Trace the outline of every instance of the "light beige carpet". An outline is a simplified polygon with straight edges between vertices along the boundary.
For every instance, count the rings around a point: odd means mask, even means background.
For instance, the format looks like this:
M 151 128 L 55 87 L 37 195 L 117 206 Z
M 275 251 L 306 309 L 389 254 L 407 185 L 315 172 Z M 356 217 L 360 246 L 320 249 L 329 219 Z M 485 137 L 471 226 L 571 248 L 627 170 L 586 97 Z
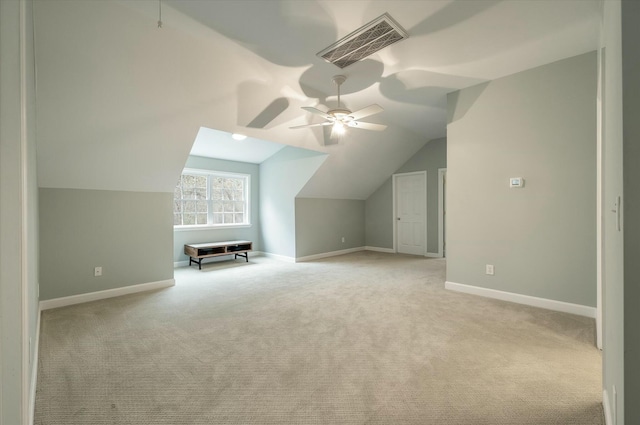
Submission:
M 601 357 L 594 345 L 594 321 L 589 319 L 444 290 L 444 260 L 364 252 L 307 263 L 290 264 L 260 257 L 215 264 L 176 270 L 176 287 L 43 312 L 35 422 L 40 425 L 109 424 L 395 424 L 580 425 L 603 424 L 601 402 Z

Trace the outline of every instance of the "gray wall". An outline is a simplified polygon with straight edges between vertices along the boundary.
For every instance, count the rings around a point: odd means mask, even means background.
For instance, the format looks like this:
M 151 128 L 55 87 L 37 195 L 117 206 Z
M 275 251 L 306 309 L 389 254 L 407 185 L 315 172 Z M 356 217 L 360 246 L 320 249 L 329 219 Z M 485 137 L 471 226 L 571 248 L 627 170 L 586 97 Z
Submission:
M 393 198 L 392 178 L 388 178 L 365 202 L 365 242 L 366 246 L 380 248 L 393 249 L 393 206 L 392 202 Z
M 35 362 L 33 349 L 35 345 L 36 327 L 39 312 L 37 295 L 38 275 L 38 212 L 35 149 L 35 93 L 32 28 L 32 1 L 24 1 L 24 20 L 20 21 L 20 3 L 0 1 L 0 94 L 0 211 L 0 339 L 0 424 L 17 424 L 28 423 L 29 413 L 28 399 L 30 394 Z M 21 98 L 21 80 L 24 76 L 25 102 Z M 22 50 L 20 44 L 20 34 L 22 28 L 26 37 Z M 21 119 L 26 122 L 26 135 L 21 128 Z M 25 60 L 25 67 L 21 69 L 20 64 L 21 53 Z M 29 346 L 33 347 L 31 353 L 25 353 Z M 24 372 L 28 382 L 22 381 Z M 24 260 L 26 268 L 21 268 Z M 26 293 L 26 301 L 21 295 Z
M 625 371 L 624 384 L 624 417 L 627 424 L 640 424 L 640 347 L 640 265 L 638 259 L 640 255 L 640 182 L 640 53 L 638 49 L 640 10 L 640 2 L 627 1 L 622 3 L 622 22 L 623 122 L 624 194 L 624 214 L 626 218 L 624 228 L 624 364 Z
M 249 240 L 253 242 L 253 249 L 257 251 L 261 250 L 259 212 L 259 198 L 260 184 L 259 165 L 250 163 L 223 160 L 193 156 L 189 156 L 184 168 L 190 168 L 247 174 L 250 175 L 250 199 L 251 227 L 240 227 L 197 230 L 175 230 L 173 242 L 173 258 L 175 262 L 182 261 L 188 261 L 188 257 L 184 253 L 184 244 L 222 241 L 231 240 Z M 220 257 L 225 260 L 231 257 Z
M 438 168 L 446 168 L 446 156 L 447 142 L 445 138 L 430 141 L 406 162 L 403 166 L 396 170 L 395 174 L 422 171 L 427 171 L 427 251 L 436 254 L 439 250 L 438 221 L 439 216 L 438 205 Z M 393 197 L 392 180 L 390 176 L 366 201 L 365 217 L 366 237 L 366 245 L 368 246 L 393 249 Z
M 296 258 L 353 248 L 363 247 L 365 239 L 364 234 L 364 201 L 360 200 L 327 199 L 313 198 L 296 198 L 295 203 L 295 220 Z M 344 236 L 345 242 L 341 242 Z
M 295 219 L 295 197 L 326 158 L 326 154 L 288 146 L 279 151 L 260 165 L 260 225 L 262 248 L 265 252 L 292 258 L 296 256 Z
M 447 281 L 589 306 L 596 306 L 596 94 L 597 80 L 596 53 L 592 52 L 519 73 L 450 94 L 448 98 L 449 122 L 447 129 L 448 158 L 447 215 Z M 509 177 L 524 177 L 524 189 L 509 189 Z M 495 276 L 485 276 L 485 264 L 495 265 Z
M 40 188 L 40 297 L 44 300 L 146 283 L 173 279 L 173 256 L 172 193 L 159 193 Z M 103 277 L 93 277 L 94 266 L 103 266 Z

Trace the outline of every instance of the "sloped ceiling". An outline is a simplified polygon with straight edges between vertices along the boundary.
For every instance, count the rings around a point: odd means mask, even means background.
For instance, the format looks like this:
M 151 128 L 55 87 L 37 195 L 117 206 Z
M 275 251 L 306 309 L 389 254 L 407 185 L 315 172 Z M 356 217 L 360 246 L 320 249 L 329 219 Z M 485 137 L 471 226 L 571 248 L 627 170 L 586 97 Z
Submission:
M 229 1 L 162 0 L 162 29 L 157 27 L 159 4 L 158 0 L 103 1 L 69 0 L 35 0 L 38 128 L 38 169 L 40 186 L 116 190 L 171 191 L 200 127 L 247 134 L 251 137 L 328 153 L 327 159 L 299 195 L 303 196 L 366 199 L 384 180 L 430 139 L 446 136 L 446 93 L 597 48 L 601 1 L 555 0 L 384 1 L 348 0 Z M 409 38 L 343 70 L 316 58 L 315 53 L 387 11 L 409 32 Z M 349 78 L 342 88 L 343 102 L 353 110 L 378 102 L 386 111 L 365 120 L 389 125 L 383 133 L 355 130 L 338 143 L 328 143 L 322 128 L 292 130 L 288 127 L 315 121 L 301 106 L 327 108 L 336 104 L 331 76 L 341 73 Z

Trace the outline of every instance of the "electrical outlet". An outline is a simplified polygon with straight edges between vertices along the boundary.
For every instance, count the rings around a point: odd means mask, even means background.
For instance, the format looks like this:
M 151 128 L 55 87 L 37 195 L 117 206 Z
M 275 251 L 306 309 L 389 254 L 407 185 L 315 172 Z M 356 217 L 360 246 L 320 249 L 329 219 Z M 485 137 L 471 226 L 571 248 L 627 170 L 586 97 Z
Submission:
M 494 275 L 494 265 L 490 265 L 488 264 L 486 265 L 486 269 L 485 271 L 487 275 Z
M 343 236 L 341 240 L 342 243 L 345 243 L 345 237 Z
M 100 266 L 94 268 L 94 277 L 97 277 L 102 276 L 102 267 Z

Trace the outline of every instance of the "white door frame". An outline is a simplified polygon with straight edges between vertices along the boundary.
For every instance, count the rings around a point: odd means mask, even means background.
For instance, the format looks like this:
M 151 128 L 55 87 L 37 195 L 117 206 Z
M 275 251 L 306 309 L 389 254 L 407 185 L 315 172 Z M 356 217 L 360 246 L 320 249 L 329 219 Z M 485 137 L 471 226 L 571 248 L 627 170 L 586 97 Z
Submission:
M 604 244 L 603 233 L 604 222 L 603 211 L 604 194 L 603 175 L 604 160 L 603 149 L 604 128 L 602 124 L 603 116 L 602 104 L 603 100 L 603 86 L 605 53 L 604 48 L 600 48 L 597 55 L 598 77 L 597 85 L 596 122 L 597 129 L 596 138 L 597 147 L 596 154 L 596 165 L 597 169 L 596 186 L 596 215 L 597 219 L 596 226 L 596 279 L 597 283 L 596 296 L 596 345 L 601 351 L 603 348 L 603 337 L 602 333 L 603 323 L 603 306 L 604 258 L 603 248 Z
M 397 180 L 398 177 L 414 175 L 423 175 L 424 179 L 425 191 L 427 187 L 427 172 L 426 171 L 392 174 L 392 196 L 393 200 L 392 217 L 393 239 L 393 252 L 398 254 L 397 229 Z M 424 250 L 423 255 L 427 255 L 427 243 L 428 239 L 427 228 L 427 195 L 425 192 L 425 211 L 424 242 Z
M 445 178 L 447 170 L 446 168 L 439 168 L 438 171 L 438 255 L 441 259 L 444 256 L 446 243 L 444 239 L 445 237 L 444 227 L 445 223 L 444 217 L 445 211 L 445 204 L 444 206 L 445 198 L 444 194 L 445 188 Z

